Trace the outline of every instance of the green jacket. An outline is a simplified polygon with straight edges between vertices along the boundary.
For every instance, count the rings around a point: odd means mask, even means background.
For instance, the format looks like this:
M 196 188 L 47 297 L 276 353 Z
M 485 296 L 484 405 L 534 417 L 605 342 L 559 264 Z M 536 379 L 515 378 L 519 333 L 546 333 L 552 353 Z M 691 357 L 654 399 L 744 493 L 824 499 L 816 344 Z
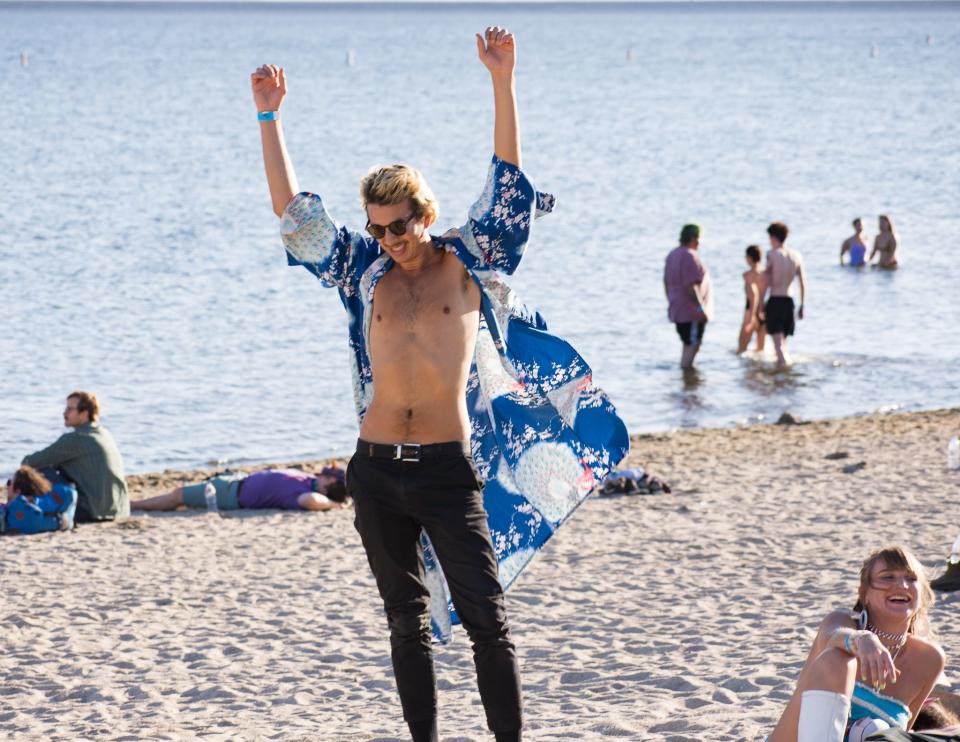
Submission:
M 129 499 L 122 458 L 113 438 L 107 429 L 95 422 L 80 426 L 62 436 L 48 447 L 25 457 L 22 463 L 37 468 L 60 468 L 76 484 L 78 492 L 77 520 L 111 520 L 118 517 L 127 517 L 130 513 Z

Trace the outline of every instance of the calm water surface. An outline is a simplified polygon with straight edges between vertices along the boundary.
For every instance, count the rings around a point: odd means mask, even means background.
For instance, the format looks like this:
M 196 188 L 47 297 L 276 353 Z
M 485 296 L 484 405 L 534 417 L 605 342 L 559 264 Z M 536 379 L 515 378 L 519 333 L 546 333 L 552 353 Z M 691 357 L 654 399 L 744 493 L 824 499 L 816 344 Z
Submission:
M 520 51 L 518 78 L 526 169 L 539 188 L 558 196 L 557 212 L 542 221 L 513 285 L 587 357 L 634 432 L 775 418 L 784 410 L 807 418 L 960 404 L 957 262 L 960 255 L 960 5 L 929 6 L 530 8 L 50 7 L 0 6 L 0 94 L 5 182 L 0 192 L 0 274 L 5 288 L 0 319 L 0 473 L 57 435 L 64 395 L 75 387 L 96 390 L 131 470 L 327 455 L 348 450 L 356 433 L 347 362 L 346 321 L 337 297 L 302 270 L 287 269 L 264 179 L 247 74 L 265 60 L 285 65 L 290 82 L 284 127 L 302 188 L 320 192 L 339 221 L 363 226 L 355 188 L 371 164 L 407 160 L 421 167 L 441 201 L 441 226 L 460 223 L 482 185 L 491 148 L 492 105 L 487 74 L 476 59 L 472 33 L 495 21 L 516 30 Z M 733 352 L 742 311 L 743 250 L 775 219 L 786 220 L 809 271 L 808 318 L 799 324 L 793 370 L 775 374 L 768 359 L 738 359 Z M 685 381 L 676 366 L 681 346 L 667 318 L 661 282 L 662 260 L 687 220 L 704 225 L 702 253 L 715 278 L 718 316 L 707 330 L 698 376 Z M 854 216 L 864 216 L 873 234 L 878 213 L 891 213 L 902 237 L 902 269 L 894 273 L 839 268 L 836 254 Z

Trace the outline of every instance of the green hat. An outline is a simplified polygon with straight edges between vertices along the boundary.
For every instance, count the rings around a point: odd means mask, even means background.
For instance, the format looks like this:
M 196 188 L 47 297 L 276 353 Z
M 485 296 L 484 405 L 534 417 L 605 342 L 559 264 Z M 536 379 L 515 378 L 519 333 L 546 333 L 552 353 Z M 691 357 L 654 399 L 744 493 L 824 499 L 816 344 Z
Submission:
M 683 226 L 680 235 L 680 243 L 683 245 L 688 244 L 694 240 L 698 240 L 700 236 L 700 227 L 696 224 L 687 224 Z

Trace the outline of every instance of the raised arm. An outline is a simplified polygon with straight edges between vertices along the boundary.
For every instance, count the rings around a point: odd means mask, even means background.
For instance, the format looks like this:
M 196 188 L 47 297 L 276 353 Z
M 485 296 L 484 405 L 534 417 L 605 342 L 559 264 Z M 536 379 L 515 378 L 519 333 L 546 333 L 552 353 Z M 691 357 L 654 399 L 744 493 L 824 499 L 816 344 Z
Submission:
M 518 116 L 516 101 L 514 72 L 516 57 L 516 47 L 513 35 L 505 29 L 497 27 L 488 27 L 483 36 L 477 33 L 476 38 L 479 59 L 490 72 L 493 85 L 495 110 L 494 141 L 494 152 L 498 158 L 521 168 L 521 155 Z
M 326 285 L 345 288 L 357 282 L 364 271 L 379 254 L 378 243 L 359 233 L 337 225 L 327 212 L 320 197 L 311 193 L 301 193 L 285 146 L 279 112 L 287 91 L 285 70 L 272 65 L 264 65 L 251 74 L 251 86 L 260 124 L 264 163 L 274 213 L 281 218 L 280 229 L 289 264 L 305 267 Z
M 267 114 L 266 118 L 270 118 L 270 112 L 274 113 L 273 120 L 260 120 L 260 128 L 264 162 L 274 213 L 280 217 L 291 198 L 299 191 L 294 170 L 286 149 L 279 113 L 283 101 L 287 91 L 285 73 L 284 69 L 271 65 L 263 65 L 251 74 L 251 85 L 254 101 L 258 114 Z

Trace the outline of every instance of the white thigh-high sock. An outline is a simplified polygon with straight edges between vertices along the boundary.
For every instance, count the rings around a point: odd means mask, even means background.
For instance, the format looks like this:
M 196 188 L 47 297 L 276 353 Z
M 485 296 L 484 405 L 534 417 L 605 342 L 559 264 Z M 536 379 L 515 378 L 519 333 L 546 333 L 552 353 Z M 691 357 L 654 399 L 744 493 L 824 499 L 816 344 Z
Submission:
M 811 690 L 802 692 L 799 718 L 797 742 L 843 742 L 850 705 L 849 699 L 841 694 L 819 690 Z

